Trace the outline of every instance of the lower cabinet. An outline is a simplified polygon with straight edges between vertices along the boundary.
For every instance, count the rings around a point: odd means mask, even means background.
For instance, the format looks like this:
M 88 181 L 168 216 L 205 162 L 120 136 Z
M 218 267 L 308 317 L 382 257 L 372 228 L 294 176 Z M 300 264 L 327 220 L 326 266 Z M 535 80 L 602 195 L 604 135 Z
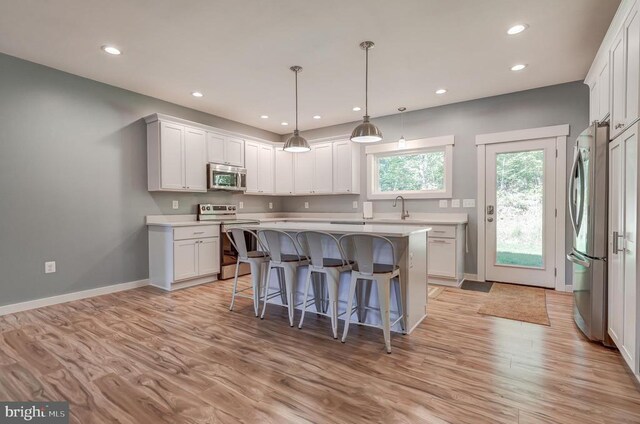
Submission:
M 438 284 L 445 285 L 456 286 L 461 282 L 464 277 L 464 250 L 466 246 L 465 241 L 465 225 L 429 225 L 433 229 L 429 232 L 428 239 L 428 271 L 429 281 Z
M 640 329 L 639 324 L 640 314 L 638 310 L 640 303 L 637 278 L 638 257 L 636 252 L 637 236 L 638 188 L 638 122 L 618 136 L 609 144 L 609 194 L 608 274 L 608 332 L 625 360 L 636 376 L 640 379 L 640 362 L 638 355 L 640 348 Z
M 160 225 L 149 225 L 149 272 L 151 285 L 167 290 L 173 290 L 215 280 L 220 271 L 220 230 L 219 225 L 196 225 L 175 227 Z

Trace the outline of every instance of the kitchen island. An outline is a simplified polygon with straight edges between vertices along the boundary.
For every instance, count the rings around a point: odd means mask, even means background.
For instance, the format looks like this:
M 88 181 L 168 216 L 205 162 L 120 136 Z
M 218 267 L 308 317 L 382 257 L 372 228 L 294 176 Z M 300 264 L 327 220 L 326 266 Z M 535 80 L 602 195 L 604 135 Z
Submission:
M 320 231 L 329 233 L 338 237 L 350 233 L 368 234 L 384 236 L 390 239 L 394 245 L 400 269 L 407 333 L 411 332 L 427 315 L 428 289 L 427 273 L 428 265 L 427 251 L 428 233 L 432 228 L 426 226 L 381 224 L 343 224 L 320 222 L 312 222 L 273 221 L 256 224 L 245 224 L 240 227 L 255 231 L 271 229 L 283 231 L 291 234 L 295 239 L 295 233 L 303 231 Z M 349 276 L 346 272 L 340 277 L 339 298 L 339 313 L 345 312 L 348 294 Z M 302 285 L 307 273 L 307 267 L 299 267 L 297 275 L 296 304 L 302 301 Z M 378 306 L 375 284 L 372 285 L 368 305 L 374 308 Z M 381 262 L 392 263 L 388 252 L 381 250 L 378 254 L 377 260 Z M 375 313 L 366 314 L 364 321 L 371 324 L 379 322 L 379 315 Z M 276 274 L 272 273 L 269 285 L 274 288 L 278 286 Z M 288 252 L 294 252 L 293 246 L 287 246 Z M 308 312 L 314 312 L 314 305 L 308 307 Z M 400 332 L 400 326 L 396 325 L 392 330 Z M 331 256 L 339 258 L 337 250 Z M 395 305 L 395 298 L 392 298 L 392 305 Z M 252 275 L 253 279 L 261 276 Z

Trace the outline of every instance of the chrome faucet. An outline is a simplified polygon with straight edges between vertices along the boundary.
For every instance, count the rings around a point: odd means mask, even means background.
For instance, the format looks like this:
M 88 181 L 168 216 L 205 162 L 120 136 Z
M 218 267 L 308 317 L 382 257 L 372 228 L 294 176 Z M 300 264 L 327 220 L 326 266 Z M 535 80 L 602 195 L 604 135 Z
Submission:
M 405 220 L 408 216 L 409 218 L 409 214 L 407 210 L 405 210 L 405 200 L 403 196 L 400 195 L 396 197 L 393 204 L 393 208 L 397 206 L 397 200 L 401 198 L 402 204 L 401 220 Z

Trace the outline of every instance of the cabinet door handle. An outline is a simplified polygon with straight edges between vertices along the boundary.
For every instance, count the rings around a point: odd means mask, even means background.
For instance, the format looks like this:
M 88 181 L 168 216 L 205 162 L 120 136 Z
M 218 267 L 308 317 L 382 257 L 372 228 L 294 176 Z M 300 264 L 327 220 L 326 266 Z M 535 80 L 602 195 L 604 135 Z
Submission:
M 619 247 L 619 239 L 623 239 L 622 240 L 624 244 L 624 235 L 618 233 L 620 232 L 614 230 L 613 235 L 613 240 L 612 253 L 617 255 L 619 252 L 623 252 L 625 251 L 624 246 L 621 250 Z
M 433 233 L 445 233 L 445 231 L 443 230 L 432 230 Z
M 197 232 L 193 232 L 193 234 L 203 234 L 204 232 L 205 231 L 201 231 Z
M 444 240 L 434 239 L 430 240 L 435 243 L 439 243 L 444 244 L 447 242 Z

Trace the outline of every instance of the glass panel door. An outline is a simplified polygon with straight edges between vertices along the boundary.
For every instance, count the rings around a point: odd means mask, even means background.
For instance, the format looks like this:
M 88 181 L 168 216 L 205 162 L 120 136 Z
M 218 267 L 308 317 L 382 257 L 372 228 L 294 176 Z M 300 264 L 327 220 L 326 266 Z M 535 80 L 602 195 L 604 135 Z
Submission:
M 544 191 L 544 150 L 533 150 L 530 151 L 497 153 L 496 158 L 496 264 L 539 268 L 543 267 L 544 261 L 543 249 Z

